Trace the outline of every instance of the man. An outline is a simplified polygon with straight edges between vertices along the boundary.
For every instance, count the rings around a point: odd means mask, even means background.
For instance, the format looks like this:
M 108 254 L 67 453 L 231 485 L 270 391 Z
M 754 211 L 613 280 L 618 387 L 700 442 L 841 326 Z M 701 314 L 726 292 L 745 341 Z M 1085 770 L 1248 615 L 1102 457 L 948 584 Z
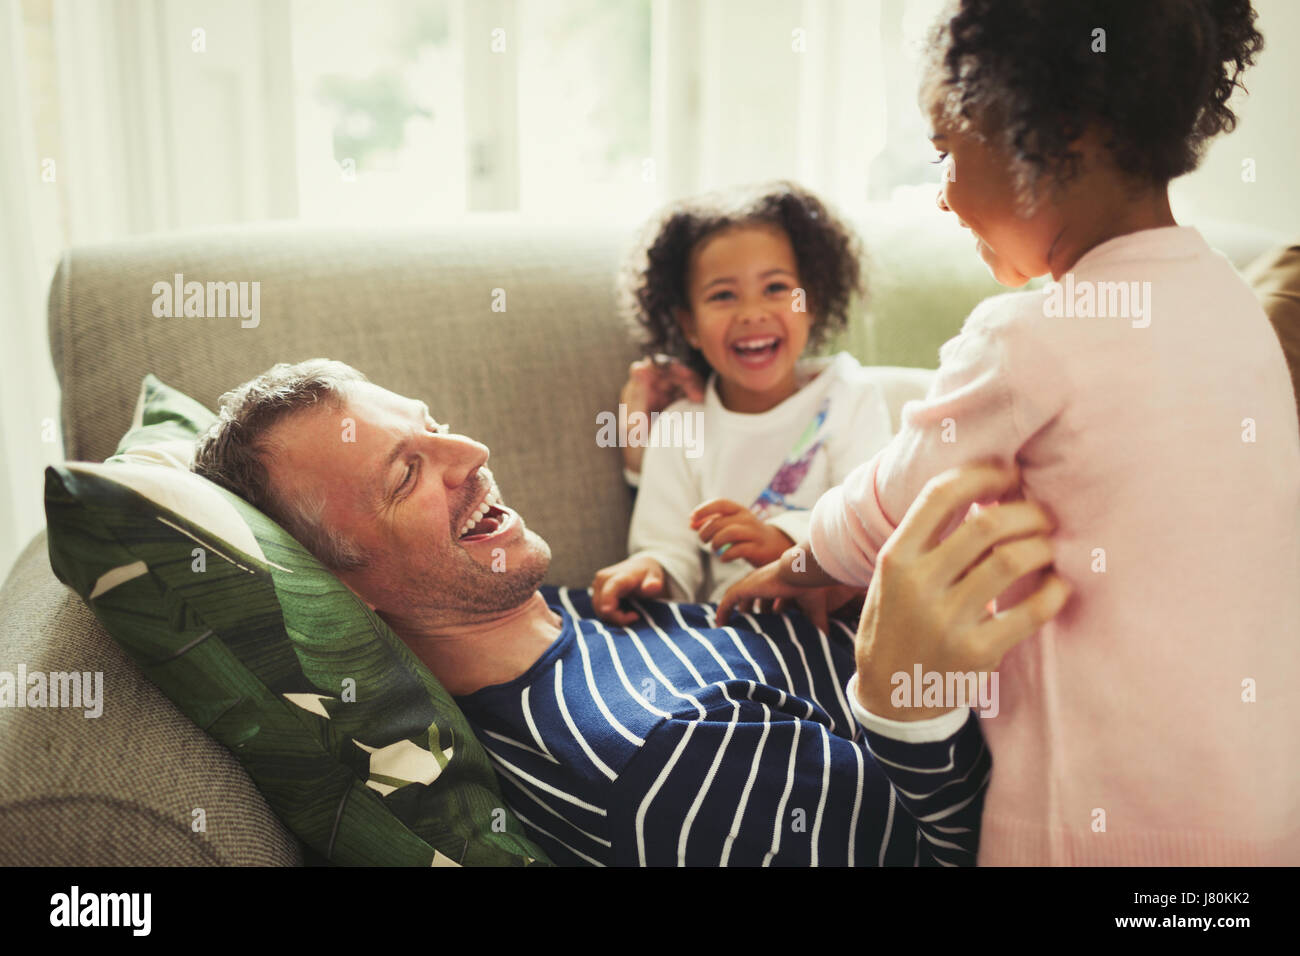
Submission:
M 1058 581 L 998 620 L 965 620 L 953 614 L 946 588 L 1002 539 L 1048 532 L 1047 518 L 1028 504 L 1005 507 L 1008 522 L 969 522 L 936 548 L 939 532 L 973 500 L 995 498 L 1015 482 L 1015 474 L 988 467 L 948 478 L 910 513 L 867 598 L 858 642 L 843 624 L 824 634 L 800 614 L 741 614 L 739 626 L 717 627 L 711 605 L 635 602 L 640 620 L 625 628 L 599 621 L 586 591 L 538 587 L 549 567 L 550 549 L 505 502 L 487 468 L 488 448 L 435 422 L 424 403 L 385 391 L 342 363 L 315 360 L 276 367 L 222 397 L 220 421 L 198 444 L 194 469 L 257 505 L 292 532 L 389 625 L 455 697 L 495 762 L 508 800 L 532 835 L 559 863 L 645 865 L 971 864 L 977 848 L 980 808 L 991 764 L 972 711 L 918 706 L 875 717 L 888 710 L 892 674 L 918 664 L 940 671 L 988 664 L 1058 611 L 1066 596 Z M 1031 569 L 1011 563 L 990 577 L 989 600 Z

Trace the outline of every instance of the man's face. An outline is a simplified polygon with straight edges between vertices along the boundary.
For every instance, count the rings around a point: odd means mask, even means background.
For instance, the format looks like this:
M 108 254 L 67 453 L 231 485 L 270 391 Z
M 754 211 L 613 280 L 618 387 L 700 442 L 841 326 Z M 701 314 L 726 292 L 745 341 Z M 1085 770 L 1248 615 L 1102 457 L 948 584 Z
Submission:
M 272 485 L 280 496 L 317 495 L 327 503 L 321 520 L 326 528 L 345 535 L 371 555 L 366 568 L 338 574 L 341 580 L 400 630 L 402 624 L 432 626 L 471 623 L 519 606 L 532 595 L 549 565 L 550 549 L 512 510 L 504 506 L 486 464 L 490 453 L 484 445 L 450 431 L 431 418 L 425 405 L 369 383 L 349 384 L 343 408 L 318 407 L 297 413 L 275 426 L 267 437 L 275 452 L 265 460 Z M 462 534 L 475 515 L 482 513 L 477 523 Z

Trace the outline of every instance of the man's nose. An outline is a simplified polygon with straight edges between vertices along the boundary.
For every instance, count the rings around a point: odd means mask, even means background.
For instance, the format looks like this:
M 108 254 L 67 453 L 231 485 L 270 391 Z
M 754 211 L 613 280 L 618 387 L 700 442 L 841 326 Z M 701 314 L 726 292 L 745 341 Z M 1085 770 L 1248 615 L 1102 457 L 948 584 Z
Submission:
M 490 455 L 488 447 L 464 435 L 450 434 L 430 436 L 437 445 L 434 452 L 435 460 L 443 461 L 443 481 L 447 488 L 455 488 L 472 479 L 476 472 L 486 464 Z
M 936 195 L 936 203 L 939 209 L 944 212 L 949 212 L 951 211 L 945 200 L 943 188 L 941 186 Z

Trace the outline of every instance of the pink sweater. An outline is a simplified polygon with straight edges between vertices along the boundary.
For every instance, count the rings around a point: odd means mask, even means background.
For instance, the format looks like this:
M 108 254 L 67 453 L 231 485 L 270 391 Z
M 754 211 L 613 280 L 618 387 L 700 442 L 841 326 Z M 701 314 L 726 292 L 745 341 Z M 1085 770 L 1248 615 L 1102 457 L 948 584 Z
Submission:
M 836 578 L 866 587 L 877 552 L 929 478 L 961 462 L 1015 458 L 1022 467 L 1024 492 L 1056 516 L 1055 565 L 1076 591 L 1060 616 L 1006 655 L 1000 669 L 1000 713 L 981 722 L 995 763 L 984 811 L 979 864 L 1300 864 L 1300 435 L 1292 387 L 1278 340 L 1250 289 L 1194 228 L 1168 227 L 1126 235 L 1100 245 L 1080 259 L 1056 301 L 1040 290 L 997 296 L 980 304 L 940 354 L 941 366 L 928 398 L 904 406 L 902 431 L 889 445 L 818 501 L 809 534 L 815 559 Z M 1136 283 L 1139 307 L 1118 318 L 1104 283 Z

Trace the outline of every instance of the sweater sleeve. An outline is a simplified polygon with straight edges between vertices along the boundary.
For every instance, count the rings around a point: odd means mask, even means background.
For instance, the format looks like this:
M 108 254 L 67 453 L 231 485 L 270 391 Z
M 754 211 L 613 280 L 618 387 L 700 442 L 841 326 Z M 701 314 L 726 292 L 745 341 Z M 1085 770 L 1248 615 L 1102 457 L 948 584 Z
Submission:
M 881 385 L 864 369 L 849 369 L 834 399 L 844 405 L 845 414 L 836 420 L 836 426 L 827 443 L 830 471 L 829 479 L 832 486 L 841 485 L 854 470 L 869 460 L 889 443 L 893 435 L 889 406 Z
M 668 718 L 657 727 L 614 783 L 609 812 L 616 865 L 657 866 L 973 865 L 978 847 L 979 825 L 990 762 L 978 727 L 969 724 L 943 741 L 909 745 L 870 733 L 851 739 L 831 731 L 821 722 L 773 712 L 755 700 L 737 696 L 729 710 Z
M 905 813 L 888 814 L 884 808 L 893 809 L 886 779 L 873 767 L 863 745 L 829 731 L 823 723 L 779 713 L 739 694 L 730 708 L 706 714 L 667 718 L 655 729 L 615 783 L 609 813 L 616 866 L 717 866 L 911 865 L 915 855 L 915 835 Z
M 796 544 L 807 540 L 811 514 L 811 509 L 792 509 L 780 513 L 768 519 L 768 523 L 782 531 Z
M 933 732 L 908 739 L 882 734 L 876 721 L 863 722 L 867 747 L 916 824 L 919 835 L 917 861 L 923 865 L 954 866 L 975 864 L 978 852 L 981 814 L 993 763 L 974 711 L 967 709 L 922 722 L 931 726 Z M 862 721 L 852 683 L 848 689 L 855 714 Z M 946 736 L 938 736 L 942 725 L 947 725 Z
M 700 493 L 686 459 L 686 450 L 678 447 L 659 447 L 655 436 L 660 423 L 656 422 L 649 446 L 645 450 L 640 481 L 629 532 L 628 550 L 630 556 L 643 554 L 653 558 L 662 566 L 678 593 L 669 593 L 674 600 L 695 601 L 703 582 L 702 552 L 698 546 L 698 536 L 689 526 L 689 513 L 700 501 Z
M 940 367 L 926 398 L 904 405 L 900 433 L 876 455 L 850 473 L 843 483 L 822 496 L 813 510 L 808 537 L 815 557 L 823 569 L 844 583 L 868 587 L 878 552 L 929 479 L 958 465 L 993 460 L 1008 462 L 1016 458 L 1025 441 L 1057 414 L 1062 403 L 1051 377 L 1053 365 L 1045 356 L 1026 355 L 1035 349 L 1031 335 L 1014 322 L 987 320 L 1008 300 L 1017 300 L 1022 308 L 1031 308 L 1042 299 L 1030 292 L 1031 299 L 1007 295 L 985 303 L 974 313 L 961 334 L 944 345 L 940 353 Z

